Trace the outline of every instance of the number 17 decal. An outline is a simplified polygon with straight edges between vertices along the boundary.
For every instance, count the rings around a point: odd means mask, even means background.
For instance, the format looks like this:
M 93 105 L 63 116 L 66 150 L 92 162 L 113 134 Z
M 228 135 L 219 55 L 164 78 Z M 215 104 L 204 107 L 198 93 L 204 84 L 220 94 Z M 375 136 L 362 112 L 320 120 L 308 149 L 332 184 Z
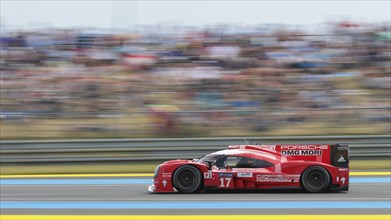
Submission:
M 223 177 L 225 178 L 220 178 L 220 186 L 218 187 L 223 188 L 228 188 L 230 185 L 231 179 L 233 178 L 229 177 Z

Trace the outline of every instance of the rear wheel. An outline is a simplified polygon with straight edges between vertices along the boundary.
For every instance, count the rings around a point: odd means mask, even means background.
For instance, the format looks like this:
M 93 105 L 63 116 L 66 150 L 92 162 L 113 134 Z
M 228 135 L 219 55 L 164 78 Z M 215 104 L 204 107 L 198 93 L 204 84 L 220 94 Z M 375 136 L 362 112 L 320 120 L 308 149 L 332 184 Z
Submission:
M 180 192 L 185 193 L 194 193 L 199 191 L 202 185 L 202 175 L 200 171 L 200 170 L 193 166 L 189 165 L 179 167 L 174 173 L 173 178 L 173 184 L 176 189 Z
M 301 176 L 301 184 L 304 189 L 310 192 L 314 192 L 314 193 L 327 191 L 330 188 L 331 184 L 331 179 L 330 175 L 326 169 L 320 166 L 311 166 L 304 171 Z

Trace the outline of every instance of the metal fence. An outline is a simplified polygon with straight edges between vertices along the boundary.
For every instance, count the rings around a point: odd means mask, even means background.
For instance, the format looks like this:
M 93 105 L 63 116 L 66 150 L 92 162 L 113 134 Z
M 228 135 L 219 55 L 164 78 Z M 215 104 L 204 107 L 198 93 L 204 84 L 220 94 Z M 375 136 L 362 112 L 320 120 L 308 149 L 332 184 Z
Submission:
M 246 144 L 244 137 L 218 137 L 216 138 L 167 138 L 145 139 L 105 139 L 38 141 L 0 141 L 1 163 L 24 163 L 43 162 L 48 163 L 57 162 L 76 162 L 131 161 L 154 161 L 183 158 L 195 158 L 214 151 L 224 149 L 229 145 Z M 351 157 L 356 158 L 366 158 L 391 157 L 391 135 L 363 135 L 359 136 L 294 136 L 272 137 L 248 137 L 245 139 L 253 144 L 284 144 L 288 143 L 297 144 L 348 143 L 351 147 Z

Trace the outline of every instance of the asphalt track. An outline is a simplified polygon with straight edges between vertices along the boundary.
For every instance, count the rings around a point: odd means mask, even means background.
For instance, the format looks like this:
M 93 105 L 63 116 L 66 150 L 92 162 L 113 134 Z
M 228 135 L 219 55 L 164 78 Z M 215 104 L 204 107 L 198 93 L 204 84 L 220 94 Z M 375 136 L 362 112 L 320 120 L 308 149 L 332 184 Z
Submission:
M 358 175 L 352 172 L 349 192 L 337 192 L 316 194 L 308 193 L 298 190 L 272 190 L 229 192 L 208 192 L 197 194 L 180 194 L 176 193 L 162 194 L 152 194 L 147 192 L 147 187 L 152 181 L 150 174 L 140 175 L 99 175 L 81 176 L 73 175 L 43 176 L 31 178 L 27 176 L 1 176 L 1 219 L 97 219 L 192 219 L 191 215 L 200 215 L 196 219 L 207 219 L 211 214 L 213 219 L 230 219 L 237 215 L 246 215 L 248 219 L 289 219 L 305 219 L 323 219 L 318 215 L 327 215 L 329 219 L 391 219 L 391 180 L 389 172 L 369 172 Z M 181 217 L 176 215 L 186 215 Z

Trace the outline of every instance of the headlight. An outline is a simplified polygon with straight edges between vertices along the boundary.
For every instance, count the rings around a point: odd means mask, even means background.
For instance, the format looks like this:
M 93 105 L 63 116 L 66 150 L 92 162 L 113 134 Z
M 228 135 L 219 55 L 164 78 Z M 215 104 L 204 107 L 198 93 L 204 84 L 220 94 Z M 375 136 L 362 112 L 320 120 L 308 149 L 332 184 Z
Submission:
M 157 177 L 159 172 L 160 166 L 157 166 L 154 172 L 154 178 L 156 178 Z

